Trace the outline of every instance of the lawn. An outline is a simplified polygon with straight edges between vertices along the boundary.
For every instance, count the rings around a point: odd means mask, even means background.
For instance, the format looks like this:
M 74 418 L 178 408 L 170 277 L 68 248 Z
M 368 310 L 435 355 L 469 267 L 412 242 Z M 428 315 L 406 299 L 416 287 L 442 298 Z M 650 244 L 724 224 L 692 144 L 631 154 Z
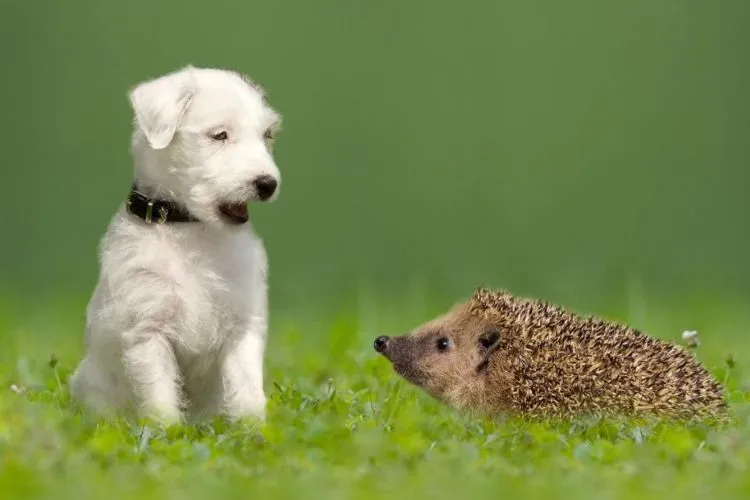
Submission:
M 696 353 L 729 388 L 736 422 L 725 428 L 652 422 L 580 420 L 564 423 L 477 419 L 458 415 L 396 378 L 388 364 L 373 353 L 371 343 L 376 334 L 404 331 L 439 311 L 445 305 L 409 300 L 401 301 L 363 300 L 349 311 L 328 315 L 299 311 L 274 313 L 267 363 L 268 423 L 257 428 L 247 424 L 230 425 L 219 421 L 192 427 L 162 429 L 123 422 L 94 422 L 73 411 L 65 382 L 82 351 L 83 299 L 53 303 L 23 308 L 6 301 L 0 316 L 0 338 L 5 346 L 0 356 L 0 498 L 248 498 L 457 498 L 520 498 L 533 495 L 545 498 L 689 498 L 750 498 L 750 314 L 743 306 L 723 301 L 652 303 L 624 313 L 612 307 L 611 314 L 665 338 L 678 339 L 683 329 L 698 329 L 702 342 Z

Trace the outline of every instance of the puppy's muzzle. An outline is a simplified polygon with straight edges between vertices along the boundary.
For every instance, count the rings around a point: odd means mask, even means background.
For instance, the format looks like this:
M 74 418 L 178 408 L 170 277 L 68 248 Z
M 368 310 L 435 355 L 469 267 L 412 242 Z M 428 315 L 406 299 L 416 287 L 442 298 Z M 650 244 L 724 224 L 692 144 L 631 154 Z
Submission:
M 276 190 L 278 186 L 278 182 L 274 178 L 269 175 L 261 175 L 252 182 L 253 186 L 256 192 L 258 197 L 261 201 L 265 201 L 272 197 Z

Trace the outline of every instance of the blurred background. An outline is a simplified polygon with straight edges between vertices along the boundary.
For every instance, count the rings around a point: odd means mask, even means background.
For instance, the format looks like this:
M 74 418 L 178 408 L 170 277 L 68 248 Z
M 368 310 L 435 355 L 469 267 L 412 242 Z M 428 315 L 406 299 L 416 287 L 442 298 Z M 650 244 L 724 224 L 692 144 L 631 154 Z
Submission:
M 525 2 L 419 0 L 366 2 L 341 0 L 250 2 L 68 0 L 64 2 L 1 2 L 0 33 L 3 164 L 2 169 L 0 276 L 4 295 L 13 303 L 38 304 L 43 300 L 72 300 L 79 316 L 95 282 L 97 243 L 132 182 L 128 144 L 132 117 L 125 95 L 131 85 L 189 64 L 233 68 L 249 74 L 268 90 L 271 102 L 286 118 L 275 150 L 284 183 L 277 203 L 250 207 L 253 220 L 271 255 L 271 306 L 289 311 L 320 307 L 343 311 L 364 293 L 394 299 L 416 293 L 447 303 L 462 298 L 482 282 L 592 310 L 649 296 L 671 301 L 723 297 L 743 303 L 750 295 L 750 196 L 750 2 L 737 0 L 709 3 L 697 0 Z

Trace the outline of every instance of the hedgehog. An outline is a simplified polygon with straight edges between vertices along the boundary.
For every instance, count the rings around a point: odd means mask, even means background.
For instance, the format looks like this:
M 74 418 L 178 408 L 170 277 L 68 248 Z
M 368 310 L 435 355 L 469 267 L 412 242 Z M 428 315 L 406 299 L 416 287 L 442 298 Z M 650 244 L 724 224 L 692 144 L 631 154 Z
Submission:
M 584 415 L 646 417 L 687 420 L 725 417 L 727 409 L 723 388 L 688 350 L 678 345 L 657 339 L 629 326 L 575 313 L 543 300 L 514 296 L 508 291 L 480 287 L 464 302 L 402 336 L 375 338 L 374 349 L 389 360 L 398 375 L 454 409 L 476 414 L 550 418 L 568 418 Z

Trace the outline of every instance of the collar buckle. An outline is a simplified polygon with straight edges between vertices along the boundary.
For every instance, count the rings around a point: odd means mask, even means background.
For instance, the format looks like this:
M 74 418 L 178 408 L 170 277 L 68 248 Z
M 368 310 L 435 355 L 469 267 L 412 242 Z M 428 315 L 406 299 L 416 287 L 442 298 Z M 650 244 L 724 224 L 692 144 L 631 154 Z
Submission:
M 146 223 L 151 224 L 152 222 L 153 209 L 154 201 L 150 199 L 149 199 L 147 203 L 146 209 L 145 218 Z
M 165 207 L 164 208 L 163 206 L 159 208 L 159 217 L 156 223 L 161 225 L 163 224 L 167 221 L 168 211 Z
M 138 191 L 134 183 L 126 202 L 126 208 L 128 212 L 140 218 L 150 225 L 152 224 L 163 225 L 172 222 L 198 222 L 197 218 L 193 217 L 190 213 L 168 201 L 152 198 Z

